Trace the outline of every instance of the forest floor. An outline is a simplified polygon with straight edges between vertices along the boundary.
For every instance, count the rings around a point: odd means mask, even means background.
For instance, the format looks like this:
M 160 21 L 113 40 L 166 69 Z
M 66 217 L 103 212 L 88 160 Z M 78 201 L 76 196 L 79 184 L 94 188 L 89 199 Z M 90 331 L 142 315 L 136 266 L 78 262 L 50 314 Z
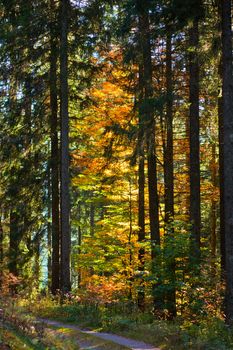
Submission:
M 23 335 L 33 344 L 26 345 L 26 349 L 42 350 L 46 349 L 67 350 L 87 349 L 96 350 L 170 350 L 228 350 L 233 349 L 233 335 L 232 328 L 227 327 L 221 318 L 212 316 L 192 319 L 178 319 L 171 321 L 156 319 L 152 313 L 142 313 L 129 309 L 127 305 L 121 305 L 110 307 L 68 302 L 63 304 L 51 298 L 25 299 L 14 300 L 10 299 L 2 301 L 2 322 L 11 325 L 16 336 Z M 8 343 L 9 333 L 13 330 L 9 329 L 1 340 L 1 316 L 0 319 L 0 344 Z M 10 347 L 14 350 L 20 350 L 19 347 Z M 5 349 L 0 346 L 0 350 Z
M 117 349 L 146 350 L 161 350 L 153 346 L 140 341 L 138 341 L 127 338 L 113 334 L 82 329 L 77 326 L 47 319 L 38 319 L 47 325 L 55 327 L 59 329 L 67 329 L 70 331 L 76 331 L 79 333 L 76 335 L 84 334 L 89 337 L 84 340 L 83 338 L 77 337 L 77 343 L 80 345 L 81 349 L 96 349 L 103 350 L 108 348 L 114 350 L 116 344 L 118 345 Z M 104 344 L 102 341 L 102 347 L 100 340 L 104 340 Z
M 77 326 L 47 319 L 39 319 L 44 329 L 44 338 L 49 339 L 49 347 L 43 342 L 38 342 L 23 334 L 17 329 L 9 324 L 1 323 L 0 328 L 0 350 L 21 350 L 25 349 L 29 350 L 56 349 L 71 350 L 86 350 L 90 349 L 95 350 L 151 350 L 161 350 L 159 349 L 140 341 L 138 341 L 108 333 L 104 333 L 81 329 Z M 53 342 L 50 342 L 52 338 Z M 57 342 L 54 342 L 55 338 Z

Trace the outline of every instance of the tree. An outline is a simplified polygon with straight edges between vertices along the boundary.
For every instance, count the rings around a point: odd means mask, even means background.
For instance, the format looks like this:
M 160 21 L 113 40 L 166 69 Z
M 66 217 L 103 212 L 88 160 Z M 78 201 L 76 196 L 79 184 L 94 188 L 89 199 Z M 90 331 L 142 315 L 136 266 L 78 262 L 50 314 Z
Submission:
M 231 7 L 231 0 L 222 0 L 222 58 L 223 80 L 222 92 L 223 114 L 224 128 L 223 126 L 224 140 L 224 199 L 225 229 L 226 265 L 226 295 L 225 299 L 226 315 L 226 321 L 229 325 L 233 323 L 233 247 L 233 236 L 232 232 L 233 228 L 233 182 L 232 178 L 233 170 L 232 144 L 233 132 L 233 81 L 232 50 L 232 38 Z
M 69 123 L 68 100 L 68 27 L 70 5 L 69 0 L 61 0 L 60 4 L 61 8 L 60 16 L 61 22 L 60 52 L 60 99 L 61 103 L 60 107 L 61 117 L 61 159 L 61 204 L 61 245 L 61 289 L 63 292 L 67 292 L 71 290 L 70 271 L 70 203 L 69 186 L 70 182 L 69 171 Z
M 139 108 L 139 118 L 138 123 L 139 121 L 138 140 L 138 227 L 139 225 L 138 241 L 142 243 L 145 241 L 145 181 L 145 145 L 144 122 L 144 118 L 142 104 L 143 106 L 143 72 L 142 63 L 139 66 L 139 96 L 138 100 Z M 138 305 L 141 310 L 145 309 L 144 308 L 145 294 L 144 289 L 142 284 L 138 293 Z M 139 250 L 139 264 L 140 262 L 139 270 L 143 271 L 145 262 L 145 250 L 142 246 Z
M 164 153 L 164 174 L 165 208 L 165 230 L 170 242 L 174 241 L 174 228 L 172 227 L 174 220 L 174 168 L 173 145 L 173 98 L 172 55 L 172 41 L 171 28 L 167 27 L 166 50 L 166 91 L 167 95 L 166 108 L 166 143 Z M 173 257 L 168 265 L 169 272 L 171 277 L 169 282 L 170 282 L 169 290 L 167 293 L 167 306 L 170 318 L 176 317 L 176 289 L 175 284 L 176 280 L 175 273 L 175 260 Z
M 190 124 L 189 128 L 190 142 L 190 212 L 191 234 L 191 257 L 198 263 L 200 256 L 200 238 L 201 222 L 200 199 L 200 143 L 199 136 L 200 132 L 199 111 L 199 65 L 198 56 L 199 34 L 199 15 L 194 16 L 192 25 L 189 31 L 190 46 L 189 61 L 190 86 L 189 90 L 190 96 Z
M 159 203 L 157 185 L 157 164 L 155 150 L 155 117 L 153 105 L 153 89 L 152 76 L 153 78 L 151 52 L 150 33 L 149 12 L 148 3 L 142 1 L 137 1 L 137 6 L 140 38 L 140 43 L 142 62 L 142 70 L 140 71 L 141 75 L 143 90 L 144 91 L 141 110 L 143 110 L 143 117 L 144 133 L 146 140 L 147 153 L 148 175 L 149 208 L 150 231 L 151 241 L 151 247 L 152 269 L 154 272 L 156 255 L 155 252 L 155 247 L 160 245 L 159 211 Z M 155 296 L 155 309 L 161 309 L 161 302 L 158 297 Z
M 59 162 L 60 158 L 58 140 L 58 108 L 57 75 L 58 46 L 57 22 L 56 24 L 57 19 L 56 12 L 57 11 L 54 0 L 50 0 L 50 74 L 50 121 L 51 143 L 51 165 L 52 209 L 52 263 L 51 290 L 54 295 L 59 290 L 60 284 L 60 213 L 60 209 L 59 170 Z

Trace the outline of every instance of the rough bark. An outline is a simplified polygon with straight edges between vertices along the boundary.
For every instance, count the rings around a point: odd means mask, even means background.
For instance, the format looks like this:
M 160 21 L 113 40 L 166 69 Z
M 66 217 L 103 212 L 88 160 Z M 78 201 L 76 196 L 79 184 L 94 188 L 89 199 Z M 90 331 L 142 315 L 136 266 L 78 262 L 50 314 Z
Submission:
M 145 239 L 145 162 L 144 139 L 144 128 L 143 113 L 141 108 L 143 101 L 143 68 L 141 63 L 139 66 L 139 121 L 138 144 L 138 225 L 139 229 L 138 236 L 138 241 L 142 243 Z M 142 284 L 138 293 L 138 305 L 139 309 L 144 310 L 144 306 L 145 292 Z M 139 252 L 139 271 L 144 271 L 145 248 L 140 247 Z
M 55 23 L 55 0 L 50 0 L 51 21 L 50 32 L 50 84 L 50 120 L 51 154 L 51 171 L 52 203 L 52 265 L 51 288 L 52 294 L 56 294 L 60 287 L 60 215 L 60 211 L 59 204 L 60 206 L 59 181 L 59 163 L 60 159 L 58 139 L 58 103 L 57 98 L 58 94 L 57 87 L 57 70 L 58 50 L 57 29 Z
M 168 239 L 169 245 L 168 249 L 172 249 L 173 242 L 174 238 L 174 228 L 172 227 L 172 223 L 174 219 L 174 176 L 173 153 L 173 101 L 172 97 L 173 89 L 172 66 L 172 45 L 171 36 L 169 28 L 167 28 L 168 31 L 166 43 L 166 88 L 167 92 L 166 111 L 166 142 L 164 158 L 164 172 L 165 194 L 165 234 L 166 232 L 165 243 Z M 167 268 L 169 272 L 169 280 L 170 287 L 166 294 L 166 302 L 169 315 L 169 318 L 172 318 L 176 316 L 176 308 L 175 267 L 175 260 L 172 256 L 167 264 Z
M 168 33 L 167 37 L 166 46 L 166 88 L 167 92 L 166 111 L 166 141 L 164 165 L 164 170 L 165 192 L 165 223 L 168 224 L 173 221 L 174 217 L 174 184 L 173 153 L 173 102 L 172 95 L 173 91 L 172 72 L 172 53 L 171 38 L 171 34 Z
M 147 143 L 147 152 L 148 174 L 149 203 L 149 209 L 150 227 L 152 246 L 152 259 L 155 259 L 153 244 L 160 244 L 159 219 L 159 207 L 158 203 L 157 180 L 157 167 L 155 149 L 155 123 L 153 105 L 152 101 L 153 97 L 152 69 L 151 50 L 150 37 L 149 18 L 147 8 L 141 4 L 140 7 L 139 26 L 142 38 L 143 70 L 144 99 L 143 103 L 145 132 Z
M 216 222 L 217 216 L 216 214 L 217 210 L 217 202 L 215 197 L 213 196 L 211 200 L 210 224 L 211 233 L 210 236 L 211 256 L 211 265 L 212 275 L 215 276 L 216 272 L 216 258 L 217 238 L 216 232 L 217 228 Z M 212 149 L 211 170 L 211 180 L 214 190 L 217 186 L 217 177 L 216 156 L 216 145 L 212 143 Z
M 225 243 L 225 225 L 224 202 L 224 146 L 224 135 L 223 131 L 224 127 L 223 122 L 223 101 L 222 96 L 218 96 L 218 116 L 219 136 L 218 134 L 219 140 L 219 175 L 220 203 L 220 218 L 219 216 L 220 222 L 220 241 L 221 263 L 221 273 L 223 280 L 225 277 L 226 262 Z M 219 66 L 219 77 L 221 81 L 223 80 L 222 63 L 222 59 Z
M 64 292 L 70 291 L 71 287 L 70 274 L 70 207 L 69 182 L 70 182 L 69 171 L 69 124 L 68 101 L 68 22 L 69 0 L 61 0 L 61 27 L 60 50 L 60 97 L 61 103 L 60 107 L 61 117 L 61 204 L 60 202 L 61 210 L 61 290 Z
M 9 260 L 8 264 L 9 272 L 13 275 L 17 277 L 19 274 L 18 268 L 19 250 L 20 237 L 19 226 L 19 218 L 18 214 L 15 210 L 11 210 L 10 215 L 10 224 L 9 245 Z
M 132 194 L 132 186 L 131 177 L 129 180 L 129 234 L 128 238 L 129 250 L 129 261 L 130 273 L 129 290 L 129 294 L 128 296 L 129 300 L 132 300 L 132 275 L 131 271 L 133 271 L 132 261 L 133 255 L 133 254 L 131 246 L 132 242 L 131 243 L 133 232 L 133 216 L 132 209 L 133 211 Z
M 199 69 L 198 52 L 197 52 L 199 41 L 199 20 L 197 17 L 193 19 L 193 23 L 189 33 L 191 51 L 190 54 L 189 70 L 190 78 L 190 126 L 190 211 L 191 233 L 191 243 L 190 256 L 198 264 L 200 257 L 200 238 L 201 222 L 200 199 L 200 152 L 199 129 L 200 129 L 199 122 Z
M 47 261 L 48 281 L 48 289 L 52 291 L 51 285 L 52 279 L 52 228 L 51 219 L 52 215 L 51 206 L 51 169 L 49 165 L 48 168 L 47 174 L 48 180 L 48 206 L 47 208 L 48 212 L 47 231 Z
M 144 132 L 146 140 L 147 154 L 148 176 L 149 211 L 150 232 L 151 238 L 151 248 L 152 272 L 155 272 L 155 257 L 156 259 L 155 247 L 160 245 L 159 211 L 159 203 L 157 187 L 157 165 L 155 149 L 155 123 L 153 101 L 152 63 L 151 54 L 150 26 L 149 21 L 149 15 L 147 6 L 147 3 L 141 1 L 137 3 L 139 14 L 139 27 L 141 46 L 142 54 L 143 76 L 143 88 L 144 92 L 143 105 L 144 127 Z M 159 295 L 156 290 L 159 285 L 153 287 L 154 301 L 155 310 L 161 310 L 162 304 Z
M 231 4 L 231 0 L 222 0 L 222 50 L 223 84 L 222 93 L 223 103 L 224 147 L 224 200 L 225 232 L 226 266 L 226 295 L 225 299 L 226 315 L 226 321 L 229 325 L 233 323 L 233 174 L 233 157 L 232 153 L 233 137 L 233 81 L 232 50 L 232 37 Z
M 41 271 L 40 258 L 40 242 L 38 238 L 35 243 L 34 252 L 34 269 L 35 283 L 35 287 L 37 291 L 39 291 L 40 285 L 40 275 Z

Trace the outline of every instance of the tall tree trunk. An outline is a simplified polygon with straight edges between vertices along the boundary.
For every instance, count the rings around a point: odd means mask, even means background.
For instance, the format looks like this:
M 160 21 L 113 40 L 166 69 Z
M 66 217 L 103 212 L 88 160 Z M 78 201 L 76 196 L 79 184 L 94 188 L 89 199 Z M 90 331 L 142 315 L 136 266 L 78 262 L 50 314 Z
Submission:
M 191 233 L 191 245 L 190 258 L 198 264 L 200 257 L 200 238 L 201 222 L 200 199 L 200 152 L 199 129 L 199 70 L 198 51 L 197 53 L 199 42 L 199 21 L 198 17 L 195 17 L 189 33 L 190 39 L 190 45 L 191 49 L 189 66 L 190 72 L 190 211 Z
M 139 120 L 138 143 L 138 225 L 139 229 L 138 236 L 138 240 L 141 244 L 145 239 L 145 169 L 144 171 L 145 166 L 145 162 L 144 139 L 144 121 L 143 112 L 141 107 L 143 102 L 143 68 L 141 64 L 139 66 Z M 138 292 L 138 305 L 139 309 L 143 311 L 145 304 L 144 300 L 145 298 L 144 284 L 143 281 Z M 144 247 L 140 247 L 139 252 L 139 271 L 144 271 L 144 267 L 145 251 Z
M 168 31 L 166 45 L 166 88 L 167 92 L 166 113 L 166 141 L 164 165 L 165 198 L 165 230 L 166 234 L 169 244 L 169 249 L 172 249 L 173 242 L 174 238 L 174 229 L 171 225 L 174 219 L 174 179 L 173 156 L 173 100 L 172 96 L 173 90 L 172 67 L 172 44 L 171 37 L 170 28 L 167 28 Z M 175 260 L 172 255 L 169 262 L 167 267 L 170 281 L 169 291 L 167 291 L 166 296 L 166 301 L 169 317 L 172 318 L 176 316 L 176 308 L 175 267 Z
M 147 151 L 148 173 L 149 201 L 149 210 L 150 226 L 151 238 L 153 243 L 160 244 L 159 217 L 158 192 L 157 191 L 157 166 L 155 150 L 155 123 L 153 107 L 152 101 L 153 95 L 152 70 L 151 50 L 150 37 L 149 20 L 148 11 L 145 5 L 141 4 L 141 13 L 139 17 L 139 26 L 142 37 L 143 63 L 143 74 L 144 96 L 143 106 L 144 112 L 144 122 L 145 132 L 147 143 Z M 154 258 L 154 249 L 152 249 L 152 258 Z
M 232 175 L 233 173 L 233 156 L 232 152 L 233 140 L 233 81 L 232 50 L 232 41 L 231 0 L 222 0 L 222 52 L 223 74 L 223 86 L 222 93 L 223 99 L 224 143 L 224 203 L 225 225 L 225 237 L 226 259 L 226 296 L 225 300 L 226 314 L 226 321 L 229 325 L 233 323 L 233 179 Z
M 185 216 L 185 222 L 189 223 L 190 215 L 190 188 L 189 184 L 190 164 L 190 136 L 189 138 L 190 132 L 190 122 L 188 114 L 185 118 L 185 142 L 186 146 L 185 151 L 185 159 L 186 177 L 186 181 L 187 183 L 185 189 L 186 189 L 185 194 L 185 208 L 184 212 Z
M 50 44 L 51 48 L 50 59 L 50 110 L 51 108 L 50 115 L 51 153 L 51 176 L 52 198 L 52 265 L 51 288 L 52 295 L 54 294 L 60 289 L 60 255 L 60 214 L 59 175 L 59 162 L 60 158 L 58 140 L 58 107 L 57 94 L 58 96 L 57 87 L 57 70 L 58 50 L 57 33 L 56 16 L 55 0 L 50 0 L 51 21 L 50 34 Z
M 17 212 L 18 206 L 15 200 L 11 199 L 10 208 L 10 216 L 9 239 L 8 263 L 9 272 L 14 276 L 18 276 L 18 270 L 17 257 L 19 257 L 19 243 L 20 239 L 19 238 L 20 234 L 19 229 L 19 220 Z M 9 110 L 11 118 L 11 126 L 13 126 L 15 122 L 17 102 L 17 90 L 18 82 L 16 76 L 15 67 L 16 61 L 14 53 L 11 58 L 11 67 L 12 65 L 10 77 L 9 102 Z M 15 187 L 15 183 L 11 184 L 13 189 L 15 197 L 17 198 L 17 190 Z M 16 291 L 16 284 L 11 287 L 12 292 Z
M 12 209 L 10 213 L 10 226 L 9 247 L 9 260 L 8 264 L 9 272 L 13 275 L 17 277 L 19 274 L 18 268 L 19 250 L 20 235 L 19 228 L 19 218 L 18 213 L 14 210 Z
M 172 52 L 171 35 L 168 28 L 168 31 L 166 45 L 166 88 L 167 92 L 166 113 L 166 136 L 165 159 L 164 170 L 165 192 L 165 224 L 169 226 L 169 223 L 173 221 L 174 217 L 174 184 L 173 153 L 173 100 L 172 95 L 173 91 L 172 72 Z
M 129 265 L 130 271 L 129 278 L 130 276 L 129 287 L 129 294 L 128 296 L 129 300 L 132 300 L 132 273 L 133 269 L 132 262 L 133 255 L 132 248 L 131 244 L 132 244 L 133 226 L 133 212 L 132 193 L 132 182 L 130 177 L 129 180 L 129 234 L 128 238 L 129 250 Z
M 47 182 L 48 186 L 48 205 L 47 209 L 48 213 L 47 228 L 47 262 L 48 280 L 48 289 L 52 291 L 51 285 L 52 279 L 52 230 L 51 219 L 52 215 L 51 210 L 51 168 L 52 167 L 48 166 L 47 174 L 48 180 Z
M 82 203 L 78 202 L 77 212 L 78 216 L 78 218 L 77 218 L 79 223 L 78 226 L 78 257 L 79 259 L 79 256 L 81 253 L 82 235 L 81 222 L 81 215 L 82 217 L 81 208 L 81 204 Z M 81 282 L 81 268 L 79 268 L 78 273 L 78 288 L 80 288 Z
M 40 244 L 39 237 L 34 244 L 34 269 L 35 283 L 35 287 L 37 291 L 39 291 L 40 285 L 40 274 L 41 270 L 40 265 Z
M 60 52 L 60 90 L 61 107 L 60 105 L 61 113 L 61 204 L 60 202 L 61 208 L 61 289 L 64 293 L 71 289 L 70 272 L 70 207 L 69 182 L 70 181 L 69 174 L 69 125 L 68 102 L 68 24 L 69 0 L 61 0 L 61 29 Z
M 217 214 L 216 216 L 217 206 L 217 202 L 215 197 L 214 196 L 211 200 L 210 224 L 211 233 L 210 237 L 211 255 L 211 267 L 213 278 L 216 274 L 216 256 L 217 240 L 216 231 L 217 225 L 216 227 L 216 222 Z M 214 190 L 217 186 L 217 178 L 216 157 L 216 146 L 213 142 L 212 146 L 212 150 L 211 169 L 211 180 Z
M 225 224 L 224 201 L 224 134 L 223 129 L 224 131 L 223 110 L 223 100 L 222 96 L 218 96 L 218 116 L 219 136 L 218 134 L 219 142 L 219 170 L 220 204 L 220 241 L 221 263 L 221 271 L 222 279 L 225 279 L 226 260 L 225 245 Z M 219 77 L 221 81 L 223 80 L 222 63 L 222 58 L 219 65 Z
M 150 37 L 150 30 L 148 8 L 147 2 L 142 1 L 138 1 L 137 5 L 139 10 L 139 28 L 142 53 L 143 73 L 143 78 L 144 98 L 143 102 L 144 118 L 144 131 L 147 143 L 147 153 L 148 175 L 149 208 L 149 219 L 150 223 L 151 245 L 152 271 L 155 272 L 155 261 L 156 255 L 155 250 L 155 246 L 160 244 L 159 214 L 159 204 L 157 186 L 157 166 L 155 150 L 155 125 L 154 110 L 152 101 L 153 95 L 152 70 L 151 48 Z M 160 310 L 162 307 L 159 295 L 156 291 L 157 288 L 154 288 L 153 293 L 155 298 L 154 303 L 156 309 Z

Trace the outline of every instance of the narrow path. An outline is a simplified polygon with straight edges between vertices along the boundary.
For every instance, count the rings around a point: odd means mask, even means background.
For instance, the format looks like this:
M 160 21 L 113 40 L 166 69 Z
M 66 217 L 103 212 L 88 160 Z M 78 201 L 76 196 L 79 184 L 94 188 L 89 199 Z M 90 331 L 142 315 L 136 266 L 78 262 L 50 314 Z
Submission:
M 119 345 L 121 345 L 127 347 L 132 350 L 162 350 L 149 344 L 120 336 L 114 334 L 108 333 L 96 332 L 94 331 L 84 330 L 75 325 L 67 324 L 60 322 L 47 319 L 41 319 L 40 317 L 39 321 L 52 326 L 70 329 L 72 330 L 76 330 L 84 334 L 87 334 L 92 335 L 99 338 L 113 342 Z

